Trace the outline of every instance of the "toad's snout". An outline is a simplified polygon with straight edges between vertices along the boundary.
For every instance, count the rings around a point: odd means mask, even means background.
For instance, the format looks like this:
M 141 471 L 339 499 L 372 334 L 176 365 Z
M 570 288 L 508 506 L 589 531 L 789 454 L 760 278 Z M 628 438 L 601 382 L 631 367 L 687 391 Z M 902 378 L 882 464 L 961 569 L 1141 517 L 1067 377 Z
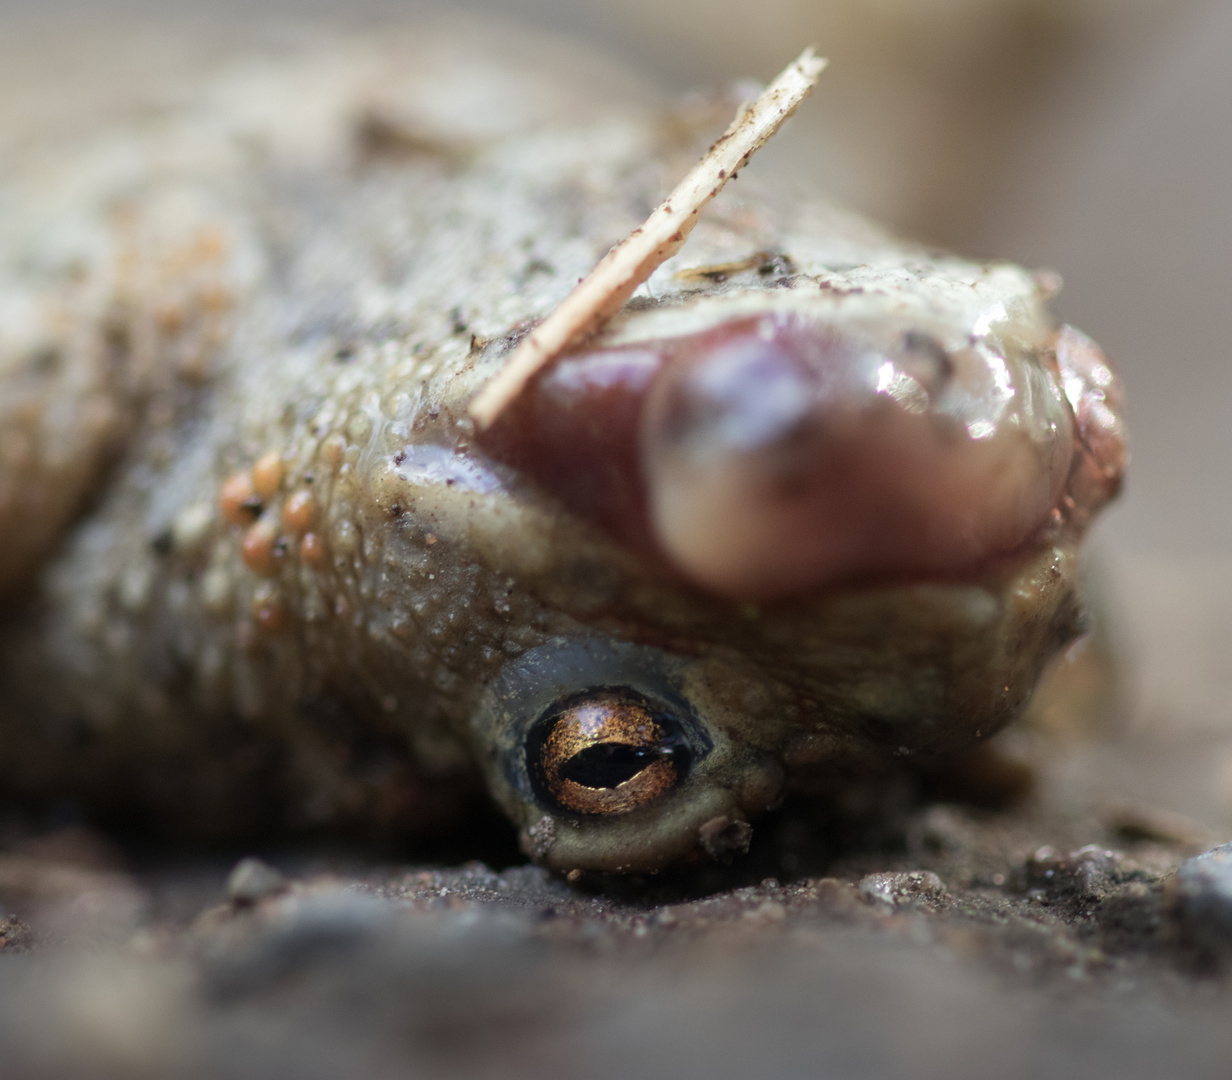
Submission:
M 490 449 L 530 473 L 567 503 L 639 547 L 652 549 L 695 583 L 724 596 L 761 600 L 808 592 L 842 581 L 956 572 L 1019 546 L 1054 515 L 1071 474 L 1076 447 L 1073 413 L 1053 357 L 995 335 L 949 347 L 936 337 L 910 329 L 853 331 L 791 312 L 733 320 L 692 336 L 582 352 L 565 358 L 537 382 L 488 436 Z

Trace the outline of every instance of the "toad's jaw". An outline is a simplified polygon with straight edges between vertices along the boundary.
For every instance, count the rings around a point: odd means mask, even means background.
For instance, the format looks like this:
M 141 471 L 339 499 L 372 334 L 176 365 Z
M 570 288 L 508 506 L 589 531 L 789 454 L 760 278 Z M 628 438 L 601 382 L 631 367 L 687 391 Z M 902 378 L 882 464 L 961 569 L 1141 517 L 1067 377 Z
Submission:
M 636 546 L 655 552 L 693 582 L 719 595 L 756 601 L 796 595 L 855 578 L 952 574 L 1023 544 L 1063 503 L 1075 458 L 1073 414 L 1053 359 L 1028 351 L 1009 359 L 984 343 L 950 352 L 933 338 L 900 327 L 873 337 L 793 313 L 733 319 L 696 335 L 574 353 L 543 376 L 488 436 L 488 449 L 522 468 L 576 509 Z

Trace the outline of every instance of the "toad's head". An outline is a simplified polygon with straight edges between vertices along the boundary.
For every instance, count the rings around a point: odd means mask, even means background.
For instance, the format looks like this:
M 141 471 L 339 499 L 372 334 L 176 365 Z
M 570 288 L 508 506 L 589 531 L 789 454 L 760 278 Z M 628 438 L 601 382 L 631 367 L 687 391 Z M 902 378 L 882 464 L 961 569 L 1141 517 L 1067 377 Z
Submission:
M 558 634 L 510 661 L 486 691 L 474 727 L 493 791 L 522 828 L 527 849 L 542 862 L 563 869 L 645 870 L 746 842 L 748 821 L 812 769 L 873 748 L 901 754 L 948 749 L 994 732 L 1022 708 L 1047 661 L 1082 629 L 1076 582 L 1077 548 L 1092 516 L 1117 490 L 1125 458 L 1118 383 L 1098 348 L 1077 331 L 1051 323 L 1034 279 L 1010 266 L 976 267 L 954 261 L 916 270 L 800 273 L 773 289 L 760 283 L 679 297 L 625 315 L 598 341 L 555 362 L 482 438 L 482 448 L 606 540 L 588 551 L 589 566 L 616 583 L 581 605 L 552 584 L 580 576 L 567 551 L 541 574 L 538 589 L 560 607 L 575 603 L 579 632 Z

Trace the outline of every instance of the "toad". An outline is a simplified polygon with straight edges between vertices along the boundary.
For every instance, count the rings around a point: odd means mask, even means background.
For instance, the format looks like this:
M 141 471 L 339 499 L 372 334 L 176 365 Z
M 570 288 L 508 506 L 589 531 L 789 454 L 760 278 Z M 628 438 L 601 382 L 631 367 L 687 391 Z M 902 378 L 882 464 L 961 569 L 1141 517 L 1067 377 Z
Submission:
M 1051 657 L 1083 631 L 1077 553 L 1091 518 L 1117 490 L 1125 457 L 1119 383 L 1097 346 L 1049 314 L 1052 278 L 922 250 L 751 168 L 600 333 L 548 365 L 489 429 L 476 429 L 467 404 L 607 249 L 635 228 L 697 154 L 689 120 L 596 61 L 580 61 L 556 44 L 420 26 L 314 33 L 194 60 L 173 84 L 107 69 L 66 74 L 74 109 L 0 132 L 0 787 L 8 799 L 73 799 L 204 836 L 365 825 L 403 833 L 439 828 L 479 784 L 516 824 L 529 857 L 553 869 L 643 872 L 740 851 L 757 816 L 846 760 L 945 753 L 991 735 L 1020 713 Z

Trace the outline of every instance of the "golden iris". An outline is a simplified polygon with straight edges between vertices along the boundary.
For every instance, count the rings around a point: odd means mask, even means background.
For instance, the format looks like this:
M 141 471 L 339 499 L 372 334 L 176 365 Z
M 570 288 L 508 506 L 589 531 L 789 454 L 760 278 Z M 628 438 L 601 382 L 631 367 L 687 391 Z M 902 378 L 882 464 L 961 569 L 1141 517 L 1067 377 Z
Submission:
M 532 776 L 541 795 L 569 812 L 592 815 L 621 814 L 651 802 L 677 786 L 689 765 L 689 747 L 669 717 L 642 696 L 626 689 L 593 690 L 563 702 L 534 729 L 528 748 Z

